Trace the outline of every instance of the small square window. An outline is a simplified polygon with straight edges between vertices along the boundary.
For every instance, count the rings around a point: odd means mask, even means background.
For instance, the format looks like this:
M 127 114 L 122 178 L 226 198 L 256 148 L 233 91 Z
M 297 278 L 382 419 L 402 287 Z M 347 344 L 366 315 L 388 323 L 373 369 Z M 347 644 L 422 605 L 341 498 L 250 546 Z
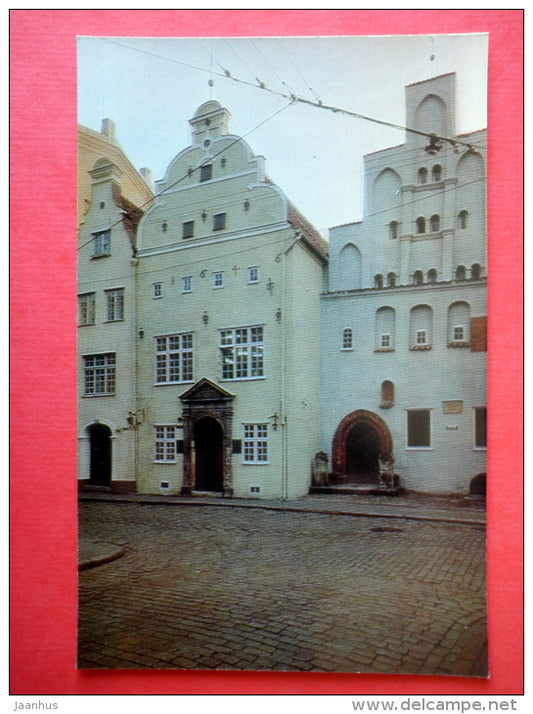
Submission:
M 187 221 L 182 223 L 182 239 L 186 239 L 194 237 L 194 221 Z
M 453 340 L 458 342 L 460 341 L 464 341 L 465 337 L 465 333 L 464 328 L 463 326 L 454 326 L 453 331 Z
M 218 271 L 213 273 L 213 287 L 216 288 L 220 288 L 224 287 L 224 278 L 223 280 L 224 275 L 222 271 Z
M 392 343 L 390 334 L 382 334 L 380 344 L 381 348 L 390 348 Z
M 211 180 L 212 176 L 212 164 L 208 164 L 200 167 L 200 182 Z
M 248 268 L 248 283 L 251 284 L 258 283 L 259 281 L 259 267 L 257 266 L 253 266 Z
M 223 230 L 226 228 L 226 213 L 220 213 L 214 215 L 213 229 L 214 231 Z
M 192 292 L 192 278 L 193 277 L 189 276 L 188 277 L 184 277 L 182 280 L 182 293 L 188 293 Z
M 426 345 L 427 343 L 427 331 L 425 330 L 417 330 L 416 337 L 416 341 L 417 345 Z

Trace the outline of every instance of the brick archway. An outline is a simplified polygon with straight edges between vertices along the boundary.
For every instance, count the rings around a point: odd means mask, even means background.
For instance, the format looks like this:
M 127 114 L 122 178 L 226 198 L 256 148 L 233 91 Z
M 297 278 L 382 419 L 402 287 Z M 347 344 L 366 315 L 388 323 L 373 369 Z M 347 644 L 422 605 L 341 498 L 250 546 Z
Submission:
M 333 472 L 336 474 L 346 474 L 348 469 L 348 444 L 351 434 L 360 427 L 365 427 L 375 433 L 377 441 L 379 445 L 379 452 L 383 458 L 388 458 L 393 456 L 393 447 L 392 438 L 388 426 L 379 416 L 372 412 L 365 410 L 357 410 L 344 417 L 338 426 L 334 435 L 332 445 L 332 452 Z

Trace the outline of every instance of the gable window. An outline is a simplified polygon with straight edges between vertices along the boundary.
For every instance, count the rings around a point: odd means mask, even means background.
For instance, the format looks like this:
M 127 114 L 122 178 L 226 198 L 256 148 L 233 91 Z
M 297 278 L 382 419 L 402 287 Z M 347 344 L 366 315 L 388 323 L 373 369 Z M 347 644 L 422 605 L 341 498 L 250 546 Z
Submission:
M 487 407 L 474 407 L 474 448 L 479 449 L 486 449 L 487 445 Z
M 224 230 L 226 227 L 226 213 L 220 213 L 214 215 L 213 220 L 213 231 Z
M 437 165 L 433 166 L 432 171 L 432 181 L 435 182 L 440 182 L 442 177 L 442 170 L 441 166 L 437 164 Z
M 429 409 L 416 409 L 412 410 L 407 410 L 407 448 L 431 448 L 431 440 L 430 436 L 431 426 L 430 419 L 431 413 Z
M 105 395 L 111 395 L 115 394 L 116 367 L 116 357 L 115 353 L 104 353 L 84 356 L 84 393 L 86 396 Z
M 263 326 L 254 326 L 232 329 L 225 329 L 220 331 L 220 348 L 222 360 L 222 378 L 227 380 L 238 379 L 252 379 L 264 376 L 264 357 Z
M 78 295 L 78 302 L 79 316 L 78 318 L 80 326 L 93 325 L 95 324 L 95 292 Z
M 213 273 L 213 287 L 216 288 L 220 288 L 224 287 L 224 281 L 223 277 L 224 275 L 222 271 L 217 271 Z
M 168 426 L 164 425 L 157 425 L 154 427 L 155 431 L 155 462 L 161 462 L 174 463 L 176 460 L 176 456 L 179 452 L 177 436 L 177 427 L 172 425 Z
M 162 296 L 162 283 L 160 282 L 155 282 L 157 283 L 153 283 L 153 297 L 156 298 L 161 298 Z
M 243 458 L 243 462 L 248 463 L 266 463 L 268 460 L 268 425 L 265 423 L 257 424 L 243 424 L 243 443 L 242 448 Z
M 349 350 L 353 349 L 353 332 L 351 328 L 344 328 L 342 336 L 342 350 Z
M 212 164 L 208 164 L 200 167 L 200 182 L 211 180 L 212 176 Z
M 104 256 L 110 254 L 110 230 L 98 232 L 93 234 L 93 257 Z
M 193 380 L 193 333 L 185 333 L 158 337 L 155 338 L 156 364 L 155 362 L 156 384 L 162 384 L 175 383 Z
M 427 179 L 428 173 L 426 168 L 423 167 L 419 169 L 418 174 L 418 183 L 421 184 L 425 184 L 427 183 Z
M 430 229 L 432 232 L 436 232 L 440 230 L 440 216 L 437 214 L 435 214 L 431 216 L 430 221 Z
M 122 321 L 124 318 L 124 289 L 120 288 L 121 289 L 106 290 L 107 304 L 107 321 Z
M 389 238 L 394 240 L 398 238 L 398 233 L 399 223 L 396 221 L 391 221 L 389 225 Z
M 418 217 L 416 220 L 416 231 L 418 234 L 422 234 L 426 232 L 426 221 L 424 217 Z
M 192 292 L 192 276 L 189 276 L 182 278 L 182 293 L 188 293 Z
M 466 229 L 468 222 L 468 211 L 464 210 L 462 210 L 458 215 L 459 221 L 459 225 L 460 229 Z
M 186 239 L 194 237 L 194 221 L 192 220 L 190 221 L 183 222 L 182 227 L 182 239 Z
M 259 269 L 257 266 L 253 266 L 248 268 L 248 283 L 251 284 L 258 283 L 259 281 Z

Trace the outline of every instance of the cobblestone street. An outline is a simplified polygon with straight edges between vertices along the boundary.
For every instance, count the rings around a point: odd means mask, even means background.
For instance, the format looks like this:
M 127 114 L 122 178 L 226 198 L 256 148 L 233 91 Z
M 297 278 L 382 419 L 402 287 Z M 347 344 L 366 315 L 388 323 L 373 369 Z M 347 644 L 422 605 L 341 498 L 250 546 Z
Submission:
M 79 668 L 148 668 L 215 669 L 486 675 L 485 534 L 483 525 L 437 522 L 229 507 L 80 502 L 80 536 L 124 548 L 124 557 L 79 573 Z

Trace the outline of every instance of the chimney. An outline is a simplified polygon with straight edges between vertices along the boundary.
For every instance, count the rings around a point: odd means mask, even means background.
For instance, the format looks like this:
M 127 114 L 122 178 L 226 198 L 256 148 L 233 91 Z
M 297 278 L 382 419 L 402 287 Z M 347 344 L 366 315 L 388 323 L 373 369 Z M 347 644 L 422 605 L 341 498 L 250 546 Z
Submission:
M 101 135 L 102 134 L 111 142 L 115 143 L 115 124 L 110 118 L 105 118 L 102 121 Z

